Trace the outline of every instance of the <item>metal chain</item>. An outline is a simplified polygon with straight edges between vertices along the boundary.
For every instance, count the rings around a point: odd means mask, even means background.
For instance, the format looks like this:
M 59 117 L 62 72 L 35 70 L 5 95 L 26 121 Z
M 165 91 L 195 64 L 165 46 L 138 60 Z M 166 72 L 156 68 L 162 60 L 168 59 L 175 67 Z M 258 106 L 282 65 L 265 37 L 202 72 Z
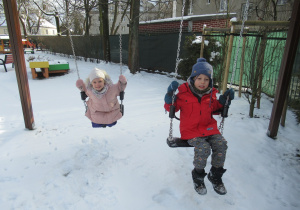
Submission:
M 237 47 L 236 48 L 235 60 L 234 61 L 233 69 L 231 77 L 230 85 L 229 87 L 231 88 L 233 80 L 235 73 L 237 62 L 239 52 L 240 44 L 242 37 L 244 28 L 244 24 L 248 15 L 249 1 L 250 0 L 247 0 L 243 16 L 243 18 L 240 33 Z M 220 133 L 223 135 L 224 125 L 225 121 L 225 117 L 222 117 L 222 119 L 219 128 Z M 227 101 L 226 99 L 225 106 L 229 105 L 228 104 L 229 96 L 227 96 Z
M 179 33 L 178 43 L 177 54 L 176 60 L 175 71 L 174 78 L 176 79 L 177 74 L 178 70 L 178 66 L 180 61 L 179 57 L 180 53 L 180 49 L 182 33 L 183 23 L 184 12 L 185 4 L 186 0 L 183 0 L 182 10 L 181 13 L 181 17 Z M 170 122 L 169 137 L 168 139 L 171 141 L 173 140 L 173 118 L 170 118 Z M 172 97 L 172 105 L 174 104 L 175 100 L 175 92 L 174 90 Z
M 120 25 L 119 30 L 119 41 L 120 57 L 120 75 L 122 75 L 122 65 L 123 67 L 122 61 L 122 57 L 123 59 L 122 54 L 122 30 L 121 32 L 122 28 L 122 21 L 121 6 L 121 1 L 119 1 L 119 8 L 120 20 L 119 27 Z M 121 82 L 121 90 L 123 90 L 123 86 Z M 121 102 L 122 104 L 122 99 Z
M 120 31 L 119 36 L 119 40 L 120 54 L 120 73 L 122 76 L 122 34 Z
M 244 13 L 243 16 L 243 17 L 240 33 L 238 43 L 236 50 L 235 58 L 233 68 L 232 74 L 231 76 L 230 87 L 232 86 L 233 78 L 235 73 L 237 62 L 239 52 L 240 44 L 242 37 L 244 28 L 244 24 L 248 15 L 249 1 L 250 0 L 247 0 Z
M 76 69 L 77 73 L 78 79 L 80 79 L 79 71 L 78 68 L 77 61 L 75 53 L 73 41 L 70 31 L 70 29 L 68 29 L 69 33 L 69 36 L 72 49 L 73 55 L 75 62 Z
M 174 77 L 178 76 L 177 75 L 178 70 L 178 66 L 180 61 L 179 57 L 180 53 L 181 38 L 182 36 L 183 20 L 184 15 L 185 1 L 187 0 L 183 0 L 183 5 L 181 15 L 180 27 L 179 34 L 178 42 L 177 55 L 176 60 L 175 73 Z
M 68 27 L 67 29 L 69 33 L 69 36 L 72 50 L 73 54 L 73 57 L 75 61 L 76 70 L 78 78 L 79 80 L 80 78 L 79 71 L 77 63 L 76 55 L 75 53 L 73 41 L 70 30 L 69 24 L 68 23 Z M 85 100 L 83 100 L 83 102 L 86 112 L 87 110 L 87 105 Z

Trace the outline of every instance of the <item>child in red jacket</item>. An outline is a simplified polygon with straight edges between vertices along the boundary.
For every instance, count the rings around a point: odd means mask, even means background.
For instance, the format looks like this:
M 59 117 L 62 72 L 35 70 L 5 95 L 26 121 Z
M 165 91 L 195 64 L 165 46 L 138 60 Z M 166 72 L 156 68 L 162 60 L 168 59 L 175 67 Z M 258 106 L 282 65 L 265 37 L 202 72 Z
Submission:
M 176 112 L 180 110 L 180 127 L 181 139 L 188 141 L 188 144 L 194 147 L 194 159 L 193 163 L 195 168 L 192 171 L 192 176 L 194 184 L 194 187 L 197 193 L 203 195 L 207 193 L 207 190 L 204 181 L 206 175 L 205 170 L 207 160 L 212 150 L 211 164 L 212 166 L 208 175 L 208 179 L 212 182 L 214 190 L 219 194 L 226 194 L 227 192 L 222 180 L 222 176 L 225 172 L 227 170 L 223 168 L 226 156 L 227 146 L 227 142 L 218 130 L 217 122 L 213 117 L 213 113 L 221 111 L 226 101 L 227 96 L 229 96 L 228 105 L 230 105 L 230 100 L 234 99 L 234 91 L 231 89 L 227 90 L 217 101 L 216 93 L 218 92 L 213 86 L 213 82 L 212 78 L 213 70 L 212 66 L 203 58 L 199 58 L 194 66 L 193 66 L 191 75 L 188 79 L 187 82 L 179 86 L 178 82 L 173 81 L 168 88 L 168 91 L 165 97 L 165 109 L 169 111 L 172 104 L 172 94 L 178 89 L 178 93 L 175 97 L 174 104 Z

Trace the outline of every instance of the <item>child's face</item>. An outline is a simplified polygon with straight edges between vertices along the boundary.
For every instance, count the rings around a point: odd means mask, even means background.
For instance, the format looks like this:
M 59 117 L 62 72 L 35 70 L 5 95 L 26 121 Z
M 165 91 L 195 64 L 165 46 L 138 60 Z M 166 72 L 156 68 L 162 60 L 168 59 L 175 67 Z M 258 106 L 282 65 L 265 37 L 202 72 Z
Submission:
M 203 90 L 207 88 L 209 85 L 209 77 L 203 74 L 201 74 L 197 77 L 195 77 L 195 79 L 194 83 L 195 87 L 199 90 Z
M 104 79 L 100 78 L 95 78 L 94 80 L 93 78 L 92 84 L 93 88 L 98 91 L 101 91 L 103 88 L 105 84 L 105 83 Z

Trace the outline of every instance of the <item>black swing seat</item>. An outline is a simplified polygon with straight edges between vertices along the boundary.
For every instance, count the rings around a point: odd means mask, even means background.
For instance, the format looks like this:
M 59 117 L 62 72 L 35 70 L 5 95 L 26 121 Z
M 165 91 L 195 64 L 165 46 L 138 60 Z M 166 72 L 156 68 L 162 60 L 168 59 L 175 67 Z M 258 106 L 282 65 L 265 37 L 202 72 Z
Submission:
M 187 140 L 183 140 L 177 137 L 173 137 L 173 138 L 171 141 L 168 136 L 167 141 L 167 143 L 169 147 L 173 148 L 180 147 L 194 147 L 190 145 L 189 145 Z

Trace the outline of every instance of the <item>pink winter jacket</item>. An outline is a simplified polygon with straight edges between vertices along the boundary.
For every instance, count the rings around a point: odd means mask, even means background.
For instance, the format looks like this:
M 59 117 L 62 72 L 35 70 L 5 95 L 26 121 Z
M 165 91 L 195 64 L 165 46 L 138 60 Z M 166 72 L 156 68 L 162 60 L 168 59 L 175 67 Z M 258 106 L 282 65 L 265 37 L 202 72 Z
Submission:
M 77 80 L 76 84 L 77 88 L 82 89 L 86 94 L 89 98 L 87 102 L 88 109 L 85 115 L 93 122 L 99 124 L 110 124 L 118 120 L 122 117 L 122 115 L 120 111 L 120 105 L 118 101 L 117 96 L 119 96 L 121 91 L 125 89 L 127 85 L 127 81 L 125 77 L 126 76 L 120 75 L 119 80 L 117 84 L 112 84 L 108 89 L 106 93 L 100 99 L 94 94 L 93 94 L 92 90 L 88 89 L 84 83 L 81 79 Z

